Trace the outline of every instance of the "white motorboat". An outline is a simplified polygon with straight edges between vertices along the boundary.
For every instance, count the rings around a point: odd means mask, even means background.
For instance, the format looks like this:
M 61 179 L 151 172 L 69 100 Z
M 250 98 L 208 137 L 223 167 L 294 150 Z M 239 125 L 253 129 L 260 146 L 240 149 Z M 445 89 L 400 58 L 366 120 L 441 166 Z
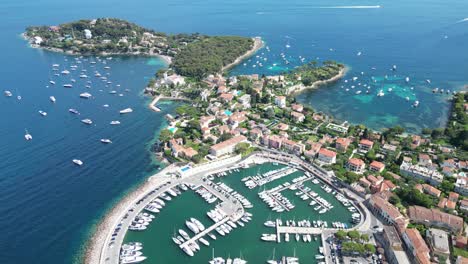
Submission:
M 63 87 L 67 88 L 71 88 L 74 86 L 71 84 L 64 84 Z
M 28 141 L 32 140 L 32 136 L 26 129 L 25 134 L 25 136 L 24 136 L 27 141 Z
M 53 85 L 57 84 L 55 82 L 55 81 L 50 80 L 49 83 Z
M 40 115 L 45 116 L 47 116 L 47 112 L 40 110 L 38 111 Z
M 75 114 L 79 115 L 80 113 L 75 109 L 71 109 L 73 108 L 69 109 L 69 112 Z
M 61 74 L 67 75 L 70 74 L 70 71 L 66 70 L 62 70 L 64 71 L 61 71 Z
M 190 256 L 194 256 L 194 254 L 192 250 L 187 246 L 181 246 L 181 248 L 186 254 Z
M 80 97 L 81 98 L 87 99 L 93 96 L 89 93 L 85 92 L 86 93 L 82 93 L 79 95 Z
M 120 114 L 125 114 L 133 112 L 132 108 L 127 108 L 122 110 L 121 109 Z
M 110 124 L 113 125 L 120 125 L 120 121 L 113 120 L 115 121 L 111 121 Z
M 12 93 L 11 92 L 7 90 L 8 91 L 4 91 L 5 96 L 7 97 L 11 97 L 12 95 Z
M 101 139 L 100 141 L 105 144 L 109 144 L 113 142 L 109 139 Z
M 121 262 L 123 264 L 130 264 L 143 262 L 148 257 L 142 256 L 127 256 L 123 258 L 122 257 Z
M 91 119 L 84 119 L 80 121 L 84 123 L 86 123 L 84 124 L 91 125 L 93 123 Z
M 77 165 L 80 166 L 82 166 L 84 164 L 81 160 L 77 159 L 73 159 L 72 162 Z
M 192 231 L 196 234 L 198 234 L 200 231 L 197 226 L 197 225 L 187 220 L 186 222 L 186 226 Z
M 210 244 L 206 239 L 202 238 L 200 238 L 199 241 L 206 246 L 209 246 Z
M 50 96 L 49 98 L 51 102 L 55 103 L 56 102 L 56 98 L 54 96 Z
M 189 240 L 190 238 L 188 234 L 182 229 L 179 229 L 179 233 L 184 239 Z

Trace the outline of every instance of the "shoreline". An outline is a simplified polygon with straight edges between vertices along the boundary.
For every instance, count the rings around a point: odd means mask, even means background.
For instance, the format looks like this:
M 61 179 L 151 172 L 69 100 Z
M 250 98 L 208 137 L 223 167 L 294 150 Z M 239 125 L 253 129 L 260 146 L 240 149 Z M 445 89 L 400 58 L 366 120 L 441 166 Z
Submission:
M 329 84 L 334 82 L 337 81 L 345 76 L 349 69 L 346 65 L 344 68 L 340 70 L 338 74 L 326 80 L 322 80 L 316 81 L 309 86 L 305 86 L 301 83 L 302 84 L 292 86 L 288 88 L 287 94 L 293 96 L 299 95 L 298 94 L 310 89 L 317 89 L 321 86 Z
M 240 56 L 233 62 L 223 67 L 222 66 L 221 72 L 224 72 L 234 67 L 239 64 L 246 59 L 252 56 L 253 55 L 264 46 L 264 43 L 261 37 L 255 37 L 253 38 L 254 42 L 252 49 L 251 49 L 244 54 Z

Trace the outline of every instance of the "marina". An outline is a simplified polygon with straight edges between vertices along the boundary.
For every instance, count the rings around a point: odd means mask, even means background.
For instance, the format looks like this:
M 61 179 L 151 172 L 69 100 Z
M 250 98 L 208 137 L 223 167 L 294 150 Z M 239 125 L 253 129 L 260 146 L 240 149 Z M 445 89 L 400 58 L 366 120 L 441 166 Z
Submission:
M 263 263 L 272 258 L 272 251 L 275 250 L 278 256 L 296 256 L 303 262 L 318 263 L 320 258 L 316 258 L 322 241 L 321 235 L 324 231 L 331 232 L 341 229 L 352 228 L 356 225 L 362 226 L 365 222 L 352 220 L 352 212 L 346 208 L 354 203 L 338 195 L 336 191 L 330 191 L 313 171 L 303 171 L 297 163 L 268 162 L 263 164 L 246 165 L 253 160 L 268 160 L 263 158 L 248 159 L 245 163 L 236 164 L 234 156 L 232 161 L 216 161 L 217 165 L 204 165 L 209 173 L 200 168 L 189 168 L 186 173 L 172 169 L 172 173 L 162 172 L 164 178 L 158 176 L 160 183 L 164 179 L 169 184 L 162 184 L 140 200 L 138 205 L 127 212 L 128 217 L 148 207 L 147 201 L 155 201 L 156 196 L 166 204 L 159 211 L 147 212 L 156 216 L 152 222 L 141 230 L 129 231 L 121 238 L 124 227 L 111 242 L 113 249 L 120 239 L 125 243 L 137 241 L 147 248 L 158 248 L 159 250 L 142 251 L 147 260 L 161 258 L 157 252 L 161 250 L 174 253 L 164 254 L 166 262 L 181 262 L 188 258 L 197 262 L 221 261 L 220 257 L 213 256 L 212 249 L 216 248 L 217 256 L 231 256 L 231 260 L 238 256 L 250 263 Z M 296 204 L 290 211 L 276 212 L 262 202 L 258 192 L 276 190 L 277 194 L 283 192 L 285 197 Z M 330 209 L 321 214 L 313 210 L 309 204 L 312 199 L 305 201 L 294 193 L 300 191 L 307 193 L 308 188 L 319 196 L 330 203 Z M 254 175 L 274 175 L 286 171 L 290 172 L 253 189 L 248 189 L 242 179 Z M 338 225 L 335 219 L 349 220 Z M 191 207 L 185 207 L 190 200 Z M 175 191 L 177 196 L 169 194 Z M 249 210 L 243 206 L 248 204 Z M 155 180 L 155 175 L 150 181 Z M 233 165 L 222 165 L 228 163 Z

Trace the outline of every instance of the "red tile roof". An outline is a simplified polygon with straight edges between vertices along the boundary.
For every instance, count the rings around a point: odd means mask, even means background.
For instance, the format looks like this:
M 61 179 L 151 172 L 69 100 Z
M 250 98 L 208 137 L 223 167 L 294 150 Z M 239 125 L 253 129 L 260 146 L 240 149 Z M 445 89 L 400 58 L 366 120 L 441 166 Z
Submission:
M 322 147 L 319 151 L 319 155 L 321 155 L 331 158 L 336 157 L 336 152 L 323 148 Z
M 362 139 L 359 144 L 369 146 L 371 146 L 369 147 L 373 146 L 374 143 L 371 141 L 367 139 Z
M 348 163 L 356 166 L 361 166 L 365 165 L 364 161 L 360 159 L 356 158 L 352 158 L 348 160 Z

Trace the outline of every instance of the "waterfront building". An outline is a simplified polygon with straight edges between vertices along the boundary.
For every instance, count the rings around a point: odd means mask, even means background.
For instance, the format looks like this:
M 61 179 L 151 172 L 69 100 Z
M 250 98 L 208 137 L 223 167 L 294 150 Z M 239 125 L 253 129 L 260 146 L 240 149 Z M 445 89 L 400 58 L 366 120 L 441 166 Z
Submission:
M 408 215 L 411 222 L 422 224 L 429 227 L 437 227 L 445 229 L 457 234 L 463 231 L 464 223 L 463 219 L 460 217 L 439 211 L 438 209 L 429 209 L 424 207 L 418 206 L 410 206 L 408 209 Z
M 374 143 L 371 141 L 367 139 L 362 139 L 361 141 L 360 139 L 359 146 L 359 151 L 365 153 L 366 153 L 371 149 L 372 149 Z
M 285 108 L 286 106 L 286 97 L 284 96 L 276 96 L 275 99 L 275 104 L 280 108 Z
M 363 160 L 356 158 L 352 158 L 350 159 L 349 159 L 346 166 L 349 171 L 359 174 L 361 174 L 364 172 L 365 168 L 365 164 Z
M 175 74 L 173 74 L 169 76 L 168 77 L 167 73 L 164 73 L 164 80 L 165 84 L 169 85 L 173 85 L 177 86 L 180 85 L 184 85 L 185 83 L 185 78 L 182 76 Z
M 449 235 L 445 231 L 438 229 L 431 228 L 431 229 L 426 230 L 426 236 L 429 242 L 430 247 L 433 255 L 439 257 L 443 256 L 446 260 L 450 258 L 450 256 Z
M 219 143 L 212 146 L 209 151 L 210 155 L 217 157 L 224 155 L 233 153 L 235 151 L 235 147 L 240 143 L 245 142 L 247 142 L 247 138 L 242 135 L 240 135 Z
M 294 121 L 298 123 L 302 123 L 305 119 L 305 118 L 304 114 L 297 112 L 293 111 L 292 113 L 291 111 L 291 116 Z
M 176 157 L 189 158 L 189 159 L 198 154 L 198 152 L 192 148 L 190 147 L 187 148 L 182 145 L 182 139 L 178 138 L 180 139 L 171 139 L 169 142 L 170 147 L 172 156 Z
M 382 244 L 385 250 L 386 261 L 390 264 L 409 264 L 411 263 L 406 253 L 403 248 L 403 244 L 395 227 L 390 225 L 383 225 L 383 237 Z
M 468 177 L 460 176 L 456 179 L 455 187 L 454 191 L 462 195 L 467 196 L 468 196 Z
M 254 128 L 250 130 L 249 136 L 250 140 L 255 141 L 253 142 L 257 142 L 263 135 L 263 133 L 261 129 L 257 128 Z
M 318 153 L 318 155 L 317 160 L 323 163 L 328 164 L 332 164 L 336 163 L 336 152 L 323 148 L 321 148 Z
M 428 182 L 432 184 L 433 185 L 439 185 L 443 180 L 443 175 L 437 171 L 436 170 L 417 165 L 411 165 L 413 164 L 407 162 L 403 162 L 400 167 L 400 173 L 405 176 L 420 179 Z
M 338 138 L 335 143 L 335 147 L 337 150 L 338 151 L 342 152 L 346 152 L 351 142 L 351 140 L 347 138 Z
M 291 109 L 297 112 L 300 112 L 300 114 L 303 110 L 303 105 L 295 103 L 294 102 L 291 106 Z
M 288 152 L 293 153 L 298 155 L 302 154 L 302 153 L 305 148 L 305 146 L 294 141 L 287 139 L 282 139 L 282 148 Z
M 383 171 L 385 168 L 385 164 L 381 162 L 377 161 L 373 161 L 369 166 L 370 171 L 378 173 L 384 172 Z
M 413 259 L 414 263 L 425 264 L 430 264 L 430 250 L 426 243 L 417 229 L 414 228 L 410 229 L 406 229 L 404 233 L 402 234 L 402 238 L 405 243 L 408 252 Z

